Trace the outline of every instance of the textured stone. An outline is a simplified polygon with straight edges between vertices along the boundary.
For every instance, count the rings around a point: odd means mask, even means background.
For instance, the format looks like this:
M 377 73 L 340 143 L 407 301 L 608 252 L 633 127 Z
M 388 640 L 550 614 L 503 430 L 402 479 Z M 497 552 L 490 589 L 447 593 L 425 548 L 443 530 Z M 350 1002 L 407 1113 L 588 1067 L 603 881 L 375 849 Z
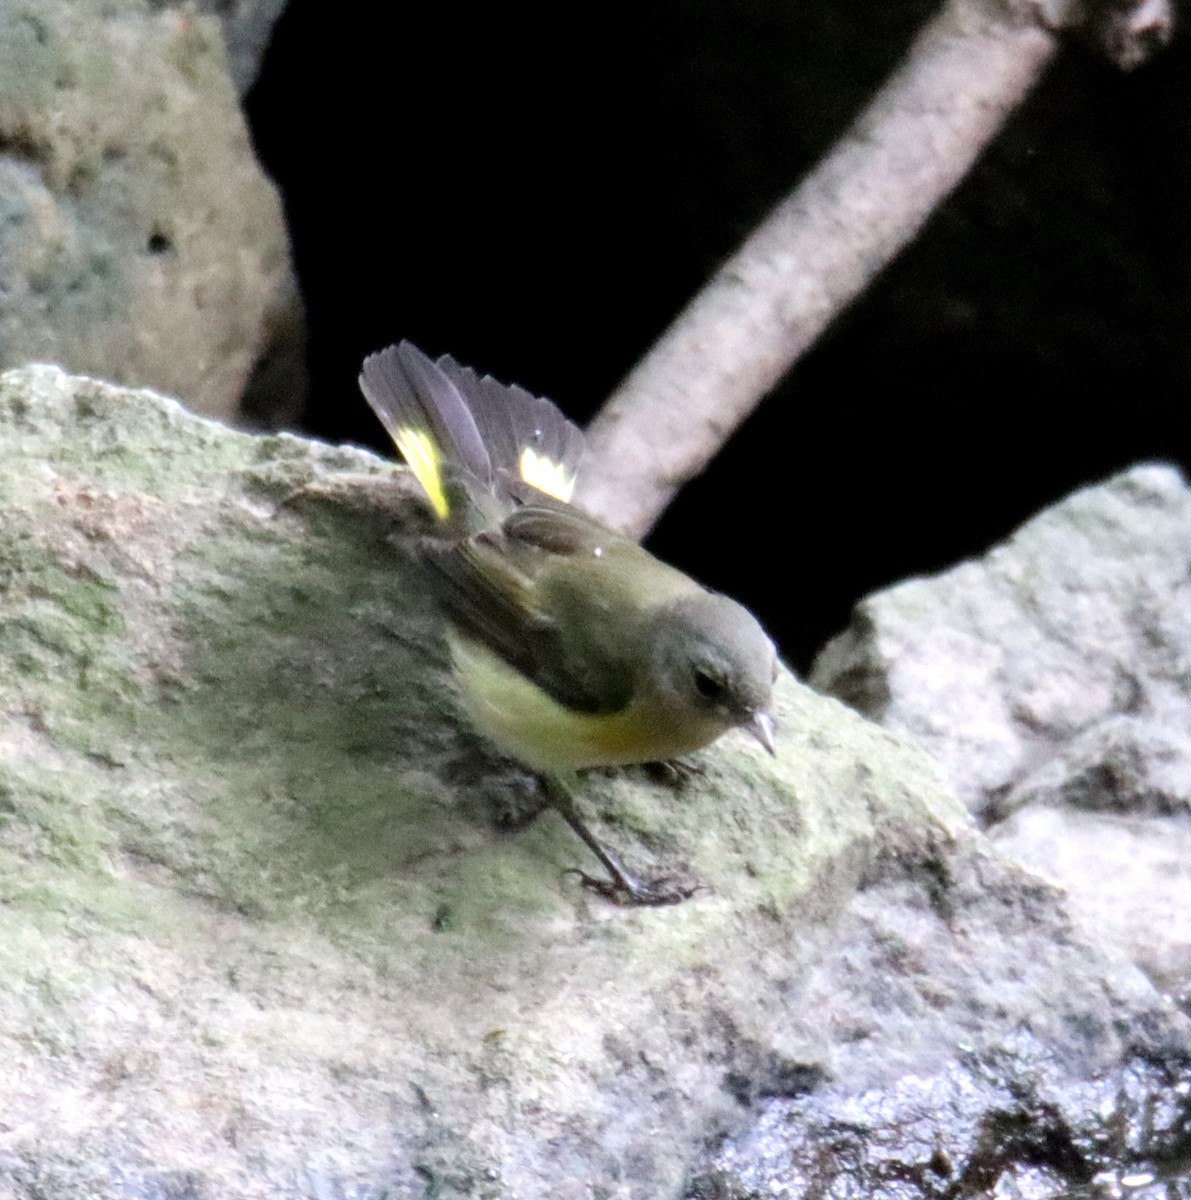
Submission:
M 1183 1004 L 1191 993 L 1191 797 L 1191 492 L 1172 468 L 1145 465 L 1071 497 L 1035 518 L 987 556 L 931 579 L 914 580 L 867 599 L 859 606 L 851 628 L 822 651 L 812 681 L 930 750 L 957 791 L 989 823 L 991 834 L 1024 863 L 1065 887 L 1089 931 L 1119 947 Z
M 747 1197 L 902 1200 L 997 1196 L 1053 1200 L 1071 1194 L 1121 1195 L 1121 1176 L 1179 1171 L 1191 1142 L 1191 1069 L 1185 1023 L 1170 1019 L 1136 971 L 1104 963 L 1067 919 L 1049 886 L 978 850 L 951 855 L 933 890 L 896 867 L 866 885 L 836 930 L 836 942 L 805 981 L 806 1031 L 832 1050 L 817 1086 L 787 1090 L 769 1104 L 754 1128 L 722 1149 L 690 1194 L 700 1200 L 743 1200 Z M 1169 1195 L 1160 1184 L 1144 1200 Z
M 255 81 L 270 40 L 273 28 L 286 6 L 286 0 L 199 0 L 198 8 L 217 17 L 222 25 L 232 79 L 243 96 Z M 175 8 L 194 7 L 193 0 L 174 0 Z
M 676 908 L 622 911 L 585 892 L 566 868 L 584 863 L 582 846 L 552 813 L 514 834 L 495 832 L 480 792 L 500 768 L 458 718 L 436 619 L 389 540 L 395 528 L 416 529 L 404 477 L 362 452 L 234 433 L 163 400 L 37 367 L 0 376 L 0 1195 L 20 1197 L 446 1198 L 664 1200 L 682 1195 L 707 1146 L 730 1134 L 746 1137 L 758 1098 L 822 1093 L 832 1102 L 959 1059 L 986 1064 L 1004 1042 L 1045 1077 L 1047 1104 L 1153 1061 L 1173 1089 L 1188 1024 L 1133 968 L 1106 959 L 1067 922 L 1055 891 L 992 852 L 919 751 L 785 677 L 777 688 L 782 747 L 776 764 L 743 736 L 700 753 L 676 790 L 637 772 L 587 775 L 578 800 L 633 866 L 691 868 L 707 889 Z M 1158 1086 L 1137 1069 L 1139 1104 Z
M 587 1181 L 604 1181 L 609 1196 L 675 1196 L 701 1139 L 742 1118 L 732 1078 L 774 1073 L 783 1053 L 770 1036 L 773 1009 L 792 989 L 815 938 L 845 903 L 877 838 L 908 842 L 966 824 L 914 751 L 787 680 L 780 691 L 785 767 L 779 772 L 742 737 L 699 757 L 704 771 L 677 793 L 624 776 L 591 779 L 582 801 L 633 861 L 689 864 L 710 890 L 676 909 L 624 912 L 586 894 L 563 870 L 583 858 L 570 830 L 547 816 L 517 835 L 496 835 L 466 779 L 478 776 L 475 741 L 458 729 L 436 623 L 385 541 L 388 525 L 308 489 L 347 470 L 376 479 L 379 461 L 282 437 L 256 440 L 186 416 L 172 403 L 39 369 L 7 375 L 0 389 L 0 657 L 0 786 L 3 790 L 0 1033 L 10 1178 L 42 1178 L 107 1195 L 161 1193 L 160 1173 L 191 1171 L 199 1195 L 422 1195 L 515 1195 L 588 1196 Z
M 1187 573 L 1186 550 L 1191 543 L 1191 495 L 1172 468 L 1142 466 L 1100 487 L 1080 492 L 1035 518 L 980 562 L 967 563 L 932 579 L 915 579 L 868 598 L 858 606 L 851 627 L 823 649 L 812 670 L 813 685 L 843 699 L 892 730 L 915 738 L 943 765 L 947 779 L 974 810 L 981 811 L 1087 728 L 1123 713 L 1158 713 L 1179 729 L 1191 728 L 1187 702 L 1191 678 L 1191 577 Z
M 47 360 L 75 371 L 168 391 L 196 410 L 229 418 L 277 329 L 294 330 L 293 314 L 301 309 L 290 273 L 287 236 L 277 193 L 256 162 L 231 79 L 220 29 L 215 19 L 189 7 L 161 7 L 137 0 L 16 0 L 0 6 L 0 367 Z M 257 403 L 261 410 L 297 410 L 301 394 Z

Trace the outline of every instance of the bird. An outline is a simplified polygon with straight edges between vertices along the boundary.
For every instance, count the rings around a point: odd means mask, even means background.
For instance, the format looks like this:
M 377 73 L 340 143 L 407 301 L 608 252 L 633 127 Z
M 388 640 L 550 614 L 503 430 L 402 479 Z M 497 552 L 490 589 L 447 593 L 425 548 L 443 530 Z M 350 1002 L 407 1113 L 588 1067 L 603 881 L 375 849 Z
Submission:
M 584 451 L 583 434 L 552 402 L 459 364 L 449 354 L 433 360 L 407 340 L 367 356 L 358 377 L 362 393 L 415 476 L 435 517 L 433 532 L 419 541 L 417 556 L 442 614 L 463 708 L 481 735 L 543 779 L 548 800 L 598 858 L 609 879 L 578 873 L 585 885 L 621 905 L 675 904 L 697 890 L 688 884 L 638 878 L 590 832 L 573 798 L 575 771 L 671 760 L 705 746 L 733 727 L 747 731 L 772 755 L 776 750 L 771 694 L 779 668 L 774 644 L 749 609 L 659 560 L 636 541 L 605 526 L 570 502 Z

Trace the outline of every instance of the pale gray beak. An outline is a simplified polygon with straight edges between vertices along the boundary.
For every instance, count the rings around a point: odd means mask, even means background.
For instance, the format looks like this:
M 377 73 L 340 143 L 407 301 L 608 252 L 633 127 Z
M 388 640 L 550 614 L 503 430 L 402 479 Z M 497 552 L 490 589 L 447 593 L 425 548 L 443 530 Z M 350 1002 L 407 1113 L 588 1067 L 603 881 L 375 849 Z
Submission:
M 760 711 L 753 714 L 752 719 L 742 727 L 759 742 L 771 755 L 776 757 L 776 737 L 775 724 L 773 718 L 768 712 Z

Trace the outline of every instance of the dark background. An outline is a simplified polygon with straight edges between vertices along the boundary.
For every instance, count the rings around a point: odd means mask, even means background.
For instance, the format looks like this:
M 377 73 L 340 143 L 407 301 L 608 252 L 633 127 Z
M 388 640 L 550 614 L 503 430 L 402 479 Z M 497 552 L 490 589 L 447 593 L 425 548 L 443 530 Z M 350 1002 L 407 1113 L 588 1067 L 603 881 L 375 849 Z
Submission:
M 354 385 L 363 355 L 402 337 L 550 397 L 583 422 L 714 268 L 830 145 L 896 63 L 935 3 L 846 0 L 791 5 L 778 0 L 541 10 L 444 4 L 432 8 L 291 0 L 247 106 L 260 155 L 283 191 L 309 320 L 312 397 L 305 428 L 320 436 L 385 446 Z M 649 541 L 655 552 L 753 607 L 799 668 L 845 622 L 854 600 L 879 586 L 977 554 L 1051 500 L 1143 458 L 1188 462 L 1191 301 L 1191 57 L 1181 36 L 1150 65 L 1125 76 L 1076 45 L 1068 48 L 965 183 L 908 250 L 796 368 L 702 478 L 684 491 Z

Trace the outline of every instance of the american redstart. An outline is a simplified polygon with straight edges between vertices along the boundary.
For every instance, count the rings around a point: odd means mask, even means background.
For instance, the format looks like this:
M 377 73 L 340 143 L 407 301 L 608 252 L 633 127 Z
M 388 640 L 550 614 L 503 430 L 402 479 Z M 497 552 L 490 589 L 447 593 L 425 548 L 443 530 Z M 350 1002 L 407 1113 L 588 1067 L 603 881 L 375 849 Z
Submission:
M 751 612 L 653 557 L 635 541 L 611 531 L 569 503 L 583 448 L 582 433 L 549 402 L 461 366 L 447 355 L 434 362 L 406 340 L 366 358 L 359 386 L 421 485 L 437 518 L 438 532 L 419 545 L 431 587 L 448 621 L 448 635 L 463 702 L 476 727 L 501 749 L 543 775 L 552 803 L 603 863 L 613 880 L 583 882 L 621 903 L 671 903 L 694 890 L 635 879 L 589 832 L 557 774 L 588 767 L 669 760 L 706 745 L 731 728 L 743 728 L 774 754 L 774 726 L 769 710 L 777 668 L 774 646 Z

